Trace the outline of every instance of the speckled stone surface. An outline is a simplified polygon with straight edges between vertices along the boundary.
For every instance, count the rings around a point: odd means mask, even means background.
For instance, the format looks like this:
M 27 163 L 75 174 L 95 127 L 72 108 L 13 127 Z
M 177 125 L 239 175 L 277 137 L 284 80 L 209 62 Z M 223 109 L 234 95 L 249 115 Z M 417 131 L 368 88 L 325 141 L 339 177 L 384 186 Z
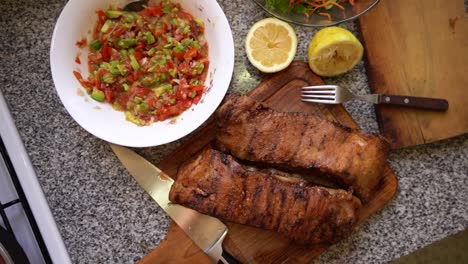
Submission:
M 74 263 L 131 263 L 137 261 L 157 245 L 164 236 L 169 223 L 168 219 L 155 203 L 137 185 L 117 160 L 106 143 L 92 136 L 77 125 L 66 112 L 55 91 L 49 67 L 49 55 L 50 41 L 55 21 L 64 5 L 64 1 L 52 0 L 2 0 L 0 7 L 0 88 L 9 104 L 10 108 L 35 169 L 69 253 Z M 317 263 L 380 263 L 387 262 L 468 227 L 468 135 L 433 144 L 396 151 L 389 156 L 389 163 L 399 177 L 400 185 L 397 195 L 386 207 L 360 226 L 350 238 L 332 247 L 318 259 Z M 248 29 L 254 22 L 267 16 L 261 9 L 250 1 L 234 0 L 219 0 L 233 29 L 236 50 L 235 71 L 230 91 L 247 92 L 265 77 L 251 66 L 244 55 L 243 42 Z M 364 103 L 353 102 L 345 105 L 363 129 L 374 132 L 378 130 L 372 106 Z M 364 68 L 362 64 L 344 76 L 325 81 L 346 86 L 357 92 L 368 92 L 367 80 Z M 138 151 L 153 162 L 159 161 L 181 142 L 158 147 Z M 295 26 L 299 38 L 298 59 L 305 58 L 307 45 L 315 30 L 310 28 Z M 341 26 L 355 30 L 354 24 L 349 23 Z

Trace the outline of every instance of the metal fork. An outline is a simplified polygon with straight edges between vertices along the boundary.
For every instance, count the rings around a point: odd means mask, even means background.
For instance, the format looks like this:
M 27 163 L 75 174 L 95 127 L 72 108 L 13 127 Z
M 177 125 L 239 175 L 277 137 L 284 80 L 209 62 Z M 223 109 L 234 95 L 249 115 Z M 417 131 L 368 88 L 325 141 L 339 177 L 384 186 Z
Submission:
M 443 99 L 430 98 L 406 96 L 402 96 L 378 94 L 357 95 L 352 93 L 346 88 L 335 85 L 319 85 L 317 86 L 310 86 L 302 87 L 302 91 L 301 98 L 303 102 L 308 102 L 330 104 L 340 104 L 354 99 L 366 101 L 376 104 L 396 105 L 400 106 L 417 108 L 438 111 L 446 111 L 448 108 L 448 104 L 447 100 Z

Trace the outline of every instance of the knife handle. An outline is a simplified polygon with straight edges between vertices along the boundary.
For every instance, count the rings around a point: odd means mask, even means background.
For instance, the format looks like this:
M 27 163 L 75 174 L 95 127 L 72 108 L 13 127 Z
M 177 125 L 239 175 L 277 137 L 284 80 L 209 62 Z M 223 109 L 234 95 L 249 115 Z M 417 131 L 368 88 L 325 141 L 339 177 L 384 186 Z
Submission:
M 222 258 L 218 261 L 218 264 L 241 264 L 241 262 L 240 262 L 231 255 L 223 248 L 222 254 Z
M 396 105 L 400 106 L 416 108 L 443 112 L 448 109 L 448 101 L 444 99 L 432 98 L 417 97 L 407 96 L 402 96 L 390 95 L 380 94 L 378 100 L 378 104 Z

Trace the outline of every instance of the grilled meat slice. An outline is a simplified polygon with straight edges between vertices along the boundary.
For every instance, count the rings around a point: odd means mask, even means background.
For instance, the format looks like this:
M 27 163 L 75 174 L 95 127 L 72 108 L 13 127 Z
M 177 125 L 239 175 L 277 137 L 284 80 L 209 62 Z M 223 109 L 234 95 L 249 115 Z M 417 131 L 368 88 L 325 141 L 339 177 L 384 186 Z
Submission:
M 333 243 L 350 234 L 357 221 L 357 211 L 361 205 L 360 201 L 350 193 L 343 190 L 336 190 L 315 186 L 311 186 L 303 180 L 286 177 L 278 176 L 271 170 L 258 170 L 252 167 L 239 164 L 232 156 L 215 150 L 207 149 L 190 162 L 182 166 L 179 170 L 177 178 L 170 191 L 170 201 L 193 209 L 201 213 L 211 215 L 232 222 L 249 225 L 278 232 L 289 238 L 305 244 L 328 243 Z
M 364 134 L 358 131 L 327 120 L 319 116 L 296 113 L 284 113 L 275 111 L 264 105 L 246 96 L 232 96 L 217 112 L 219 130 L 217 136 L 217 147 L 224 151 L 228 151 L 233 155 L 241 159 L 257 162 L 267 163 L 282 168 L 295 168 L 301 170 L 318 170 L 323 174 L 333 179 L 343 187 L 351 187 L 356 195 L 364 201 L 368 201 L 378 186 L 382 175 L 389 147 L 387 142 L 378 136 Z

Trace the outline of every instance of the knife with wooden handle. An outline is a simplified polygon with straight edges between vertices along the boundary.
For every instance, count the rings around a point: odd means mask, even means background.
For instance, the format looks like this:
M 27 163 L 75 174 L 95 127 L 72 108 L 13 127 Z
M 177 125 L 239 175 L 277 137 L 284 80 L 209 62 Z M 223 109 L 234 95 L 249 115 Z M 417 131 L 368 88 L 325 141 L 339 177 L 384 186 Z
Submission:
M 151 163 L 136 153 L 129 149 L 118 145 L 110 144 L 113 151 L 128 171 L 138 183 L 158 204 L 172 219 L 194 242 L 199 248 L 207 254 L 214 263 L 234 264 L 239 262 L 227 252 L 223 249 L 222 244 L 224 239 L 228 232 L 228 227 L 218 219 L 207 215 L 201 214 L 191 209 L 169 202 L 169 193 L 174 182 L 172 178 L 167 175 Z

